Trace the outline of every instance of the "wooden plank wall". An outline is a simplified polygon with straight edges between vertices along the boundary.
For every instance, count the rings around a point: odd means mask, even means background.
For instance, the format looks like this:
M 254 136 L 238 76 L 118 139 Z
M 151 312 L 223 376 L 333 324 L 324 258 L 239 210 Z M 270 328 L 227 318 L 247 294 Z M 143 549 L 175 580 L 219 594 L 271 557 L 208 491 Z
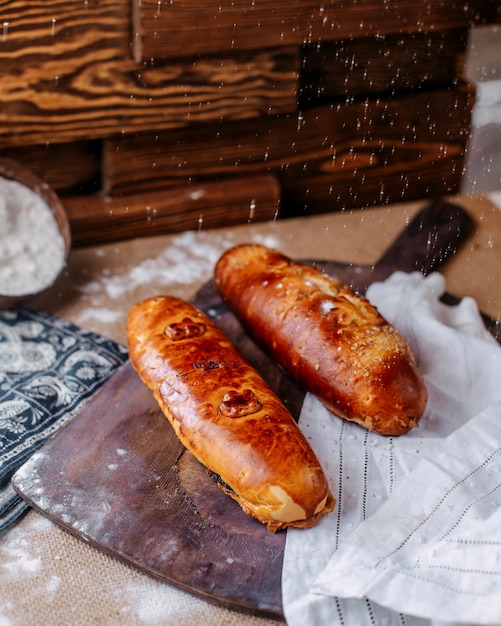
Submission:
M 0 0 L 0 152 L 30 167 L 56 189 L 69 213 L 74 246 L 143 235 L 288 217 L 454 193 L 458 190 L 469 126 L 473 90 L 460 79 L 469 26 L 497 21 L 497 1 L 381 0 L 315 2 L 311 1 L 236 0 L 232 2 L 145 0 Z

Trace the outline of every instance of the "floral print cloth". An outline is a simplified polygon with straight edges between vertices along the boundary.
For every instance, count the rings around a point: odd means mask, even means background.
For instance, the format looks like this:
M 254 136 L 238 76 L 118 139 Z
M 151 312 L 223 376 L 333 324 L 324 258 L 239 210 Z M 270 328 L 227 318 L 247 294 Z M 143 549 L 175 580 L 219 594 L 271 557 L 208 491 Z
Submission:
M 104 383 L 127 358 L 127 352 L 124 346 L 52 315 L 23 308 L 0 311 L 0 532 L 20 516 L 29 507 L 15 492 L 10 483 L 11 476 L 36 450 L 82 407 L 83 403 Z

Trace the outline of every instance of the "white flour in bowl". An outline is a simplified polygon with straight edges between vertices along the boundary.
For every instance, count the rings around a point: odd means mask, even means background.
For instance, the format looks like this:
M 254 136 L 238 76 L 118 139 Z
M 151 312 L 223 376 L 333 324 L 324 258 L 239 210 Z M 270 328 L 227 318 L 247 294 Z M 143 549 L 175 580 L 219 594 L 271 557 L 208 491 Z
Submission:
M 53 282 L 64 264 L 65 248 L 64 240 L 58 228 L 54 215 L 45 201 L 31 189 L 16 181 L 0 177 L 0 294 L 7 296 L 20 296 L 37 293 Z

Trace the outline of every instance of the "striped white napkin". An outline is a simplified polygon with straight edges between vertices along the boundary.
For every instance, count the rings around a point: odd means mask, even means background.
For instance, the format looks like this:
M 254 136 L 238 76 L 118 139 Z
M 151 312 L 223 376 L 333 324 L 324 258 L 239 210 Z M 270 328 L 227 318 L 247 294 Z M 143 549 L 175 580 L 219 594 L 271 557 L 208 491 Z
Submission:
M 367 296 L 409 341 L 429 389 L 429 403 L 420 425 L 400 438 L 382 437 L 331 416 L 315 398 L 307 395 L 299 422 L 323 464 L 338 502 L 335 511 L 310 530 L 288 530 L 282 579 L 284 612 L 289 626 L 352 625 L 419 626 L 457 623 L 468 624 L 501 624 L 501 348 L 486 331 L 474 301 L 466 297 L 459 306 L 450 307 L 438 301 L 444 290 L 444 278 L 438 273 L 430 275 L 396 273 L 385 282 L 372 285 Z

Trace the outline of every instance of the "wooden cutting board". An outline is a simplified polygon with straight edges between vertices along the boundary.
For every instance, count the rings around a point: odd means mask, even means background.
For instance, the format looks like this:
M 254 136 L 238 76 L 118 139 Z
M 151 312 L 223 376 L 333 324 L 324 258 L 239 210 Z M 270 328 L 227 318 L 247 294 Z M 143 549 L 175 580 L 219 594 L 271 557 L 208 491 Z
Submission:
M 277 617 L 281 615 L 281 568 L 285 538 L 285 533 L 271 534 L 258 522 L 246 517 L 235 502 L 223 494 L 196 459 L 184 449 L 147 389 L 128 361 L 88 403 L 81 413 L 64 427 L 14 476 L 14 487 L 32 506 L 72 533 L 95 546 L 160 579 L 223 605 Z
M 286 532 L 271 534 L 260 523 L 245 516 L 237 504 L 222 493 L 195 458 L 183 448 L 150 393 L 127 362 L 87 404 L 81 412 L 61 430 L 17 472 L 13 479 L 14 488 L 33 507 L 78 537 L 161 580 L 227 607 L 277 619 L 282 618 L 281 575 Z M 209 282 L 198 293 L 194 302 L 218 323 L 248 360 L 255 366 L 297 418 L 305 393 L 250 340 Z M 402 247 L 403 233 L 392 246 L 394 254 L 384 254 L 385 270 L 409 269 L 409 260 L 423 271 L 436 268 L 436 254 L 430 254 L 429 245 L 422 252 L 412 241 Z M 446 233 L 460 231 L 448 228 L 444 236 L 434 237 L 449 253 L 455 251 Z M 329 274 L 340 270 L 339 263 L 319 263 Z M 421 239 L 429 237 L 420 220 L 416 231 Z
M 149 391 L 128 360 L 88 402 L 80 413 L 43 446 L 13 477 L 12 483 L 16 491 L 34 508 L 73 534 L 94 546 L 164 581 L 223 606 L 276 619 L 282 618 L 281 575 L 286 535 L 284 531 L 272 534 L 260 523 L 246 516 L 237 504 L 222 492 L 195 457 L 183 447 Z M 305 394 L 243 331 L 236 319 L 224 305 L 211 281 L 199 291 L 194 302 L 219 323 L 238 348 L 270 384 L 297 418 Z

